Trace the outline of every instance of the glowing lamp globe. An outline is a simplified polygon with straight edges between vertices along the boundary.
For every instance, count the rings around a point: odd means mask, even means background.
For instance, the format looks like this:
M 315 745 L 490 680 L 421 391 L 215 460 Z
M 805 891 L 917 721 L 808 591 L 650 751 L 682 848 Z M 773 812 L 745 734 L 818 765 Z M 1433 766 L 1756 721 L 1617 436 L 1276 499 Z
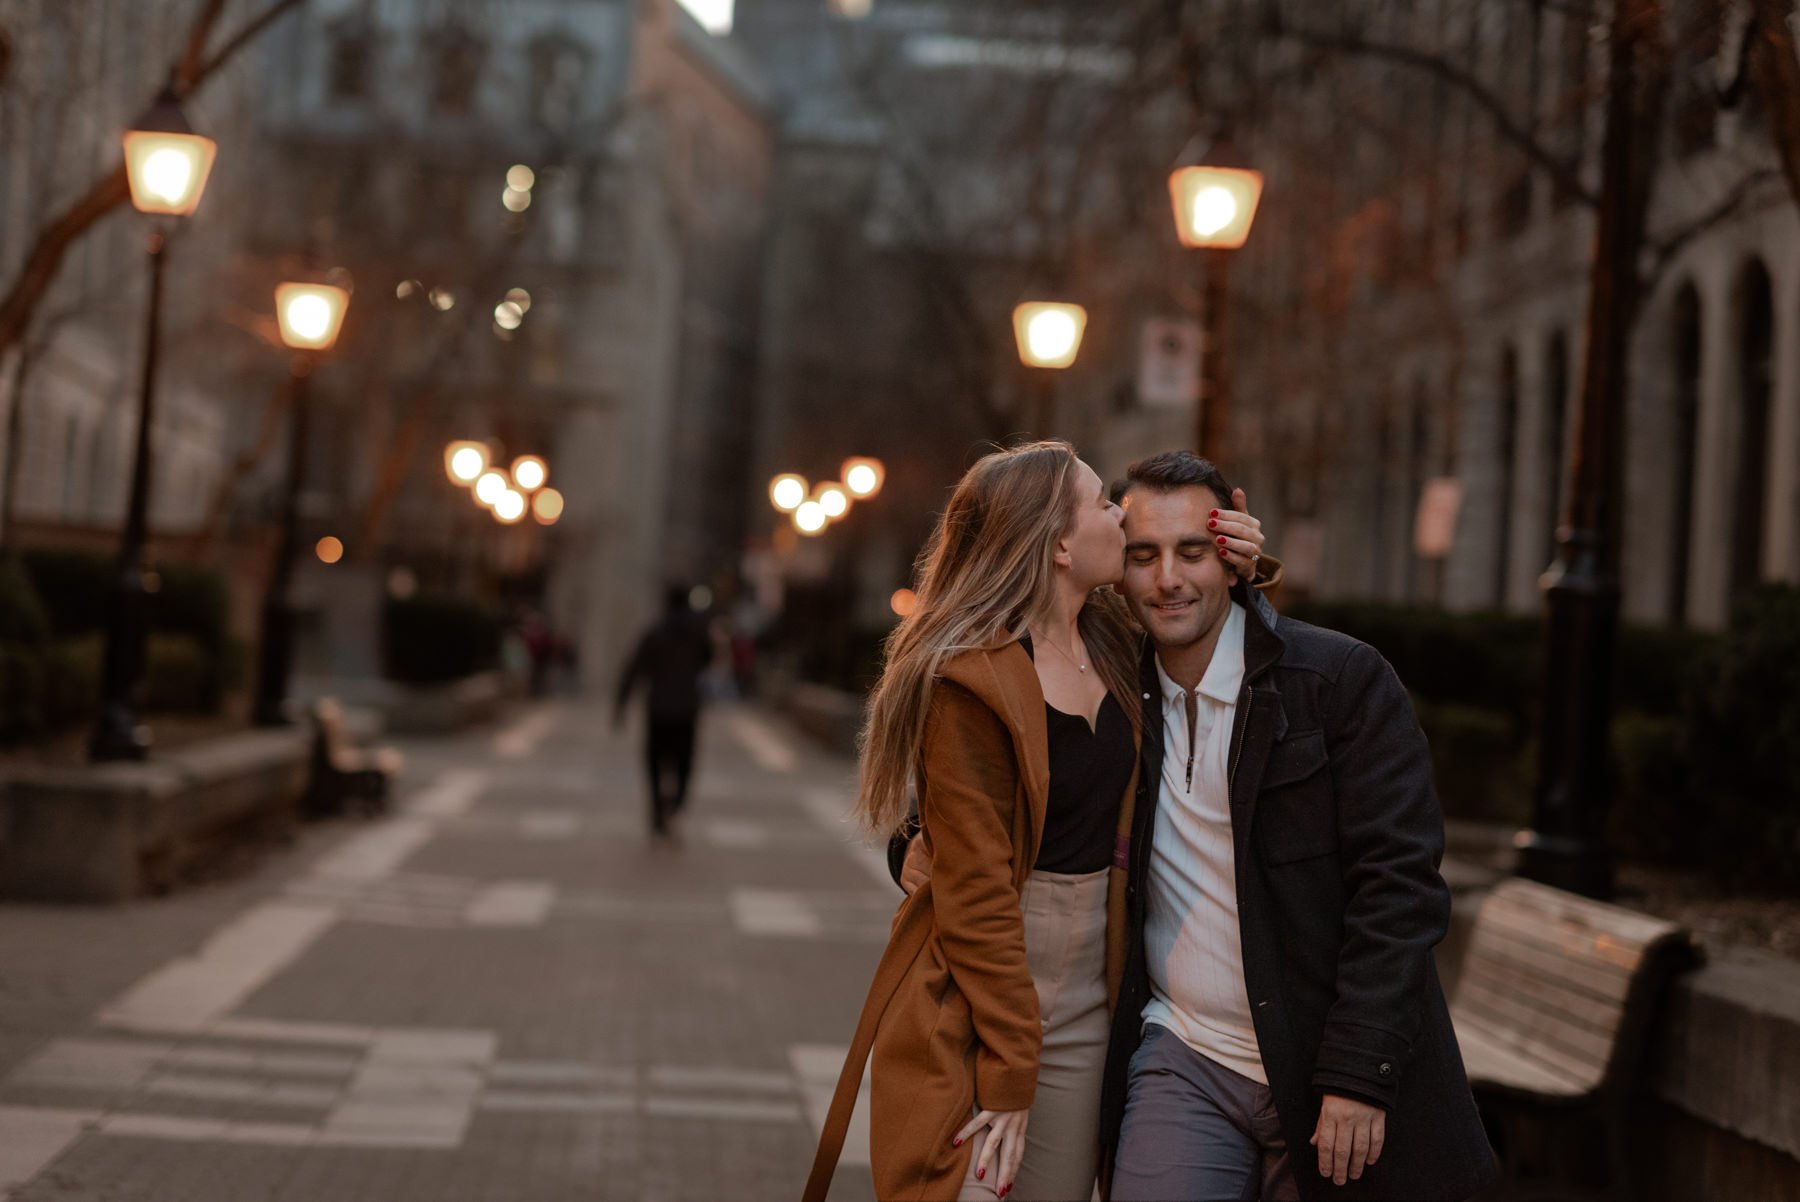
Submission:
M 167 91 L 123 134 L 123 148 L 133 205 L 146 214 L 191 215 L 201 200 L 217 152 L 216 142 L 193 132 L 173 94 Z
M 1169 176 L 1170 193 L 1177 233 L 1183 245 L 1192 248 L 1237 248 L 1243 245 L 1249 234 L 1263 186 L 1263 174 L 1249 169 L 1205 166 L 1179 168 Z
M 1087 320 L 1086 310 L 1078 305 L 1053 302 L 1029 302 L 1017 306 L 1014 312 L 1014 328 L 1021 360 L 1027 366 L 1043 368 L 1062 369 L 1071 366 L 1077 357 Z

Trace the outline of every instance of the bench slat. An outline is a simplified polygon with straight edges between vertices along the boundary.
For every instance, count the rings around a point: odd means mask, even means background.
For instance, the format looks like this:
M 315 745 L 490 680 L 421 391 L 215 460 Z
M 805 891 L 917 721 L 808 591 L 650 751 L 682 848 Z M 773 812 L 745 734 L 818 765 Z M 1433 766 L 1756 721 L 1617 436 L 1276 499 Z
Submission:
M 1629 991 L 1631 978 L 1602 965 L 1585 964 L 1536 942 L 1523 940 L 1495 923 L 1484 929 L 1478 929 L 1465 959 L 1465 964 L 1492 962 L 1521 978 L 1560 983 L 1565 988 L 1607 1005 L 1622 1006 Z
M 1515 878 L 1498 885 L 1488 902 L 1501 901 L 1505 910 L 1518 912 L 1549 924 L 1572 924 L 1605 933 L 1609 940 L 1640 950 L 1665 937 L 1680 934 L 1682 927 L 1674 922 L 1588 899 L 1527 880 Z
M 1491 916 L 1485 912 L 1494 902 L 1490 899 L 1477 919 L 1477 927 L 1489 925 L 1511 937 L 1517 944 L 1537 949 L 1554 957 L 1568 958 L 1585 965 L 1593 974 L 1608 974 L 1627 982 L 1642 960 L 1642 947 L 1610 937 L 1589 927 L 1558 923 L 1502 905 Z
M 1618 1030 L 1624 1007 L 1612 1001 L 1598 999 L 1581 991 L 1566 988 L 1561 983 L 1511 971 L 1512 965 L 1489 959 L 1471 960 L 1464 963 L 1460 979 L 1469 982 L 1472 996 L 1496 992 L 1504 994 L 1537 1011 L 1544 1013 L 1548 1019 L 1610 1037 Z
M 1541 1063 L 1523 1055 L 1484 1025 L 1459 1019 L 1456 1023 L 1456 1031 L 1468 1076 L 1472 1084 L 1491 1082 L 1555 1097 L 1577 1097 L 1590 1092 L 1599 1083 Z
M 1575 1024 L 1511 991 L 1504 983 L 1489 979 L 1470 980 L 1467 998 L 1460 987 L 1454 1015 L 1466 1015 L 1487 1026 L 1511 1030 L 1508 1043 L 1549 1064 L 1567 1065 L 1570 1073 L 1597 1078 L 1603 1075 L 1611 1054 L 1617 1027 L 1616 1019 L 1610 1029 L 1598 1030 Z

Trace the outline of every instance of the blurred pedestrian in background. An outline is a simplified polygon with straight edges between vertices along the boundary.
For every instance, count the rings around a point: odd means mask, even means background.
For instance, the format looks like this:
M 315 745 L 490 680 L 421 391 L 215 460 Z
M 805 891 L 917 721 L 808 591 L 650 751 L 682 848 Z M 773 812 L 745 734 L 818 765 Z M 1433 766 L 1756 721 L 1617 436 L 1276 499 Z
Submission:
M 692 611 L 686 588 L 671 586 L 666 593 L 664 614 L 640 638 L 618 681 L 613 718 L 615 729 L 623 725 L 626 706 L 640 682 L 648 682 L 646 737 L 646 758 L 649 776 L 652 832 L 658 836 L 667 833 L 669 821 L 684 805 L 691 775 L 699 714 L 703 700 L 701 682 L 714 657 L 713 641 L 705 616 Z

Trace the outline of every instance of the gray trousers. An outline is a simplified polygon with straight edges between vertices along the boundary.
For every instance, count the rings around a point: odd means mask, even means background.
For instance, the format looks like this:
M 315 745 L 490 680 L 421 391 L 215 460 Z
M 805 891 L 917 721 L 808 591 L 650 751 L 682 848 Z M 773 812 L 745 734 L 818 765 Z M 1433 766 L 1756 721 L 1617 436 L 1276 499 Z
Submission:
M 1129 1065 L 1127 1101 L 1111 1187 L 1112 1202 L 1298 1202 L 1299 1195 L 1272 1095 L 1267 1087 L 1226 1068 L 1191 1049 L 1167 1029 L 1151 1023 Z

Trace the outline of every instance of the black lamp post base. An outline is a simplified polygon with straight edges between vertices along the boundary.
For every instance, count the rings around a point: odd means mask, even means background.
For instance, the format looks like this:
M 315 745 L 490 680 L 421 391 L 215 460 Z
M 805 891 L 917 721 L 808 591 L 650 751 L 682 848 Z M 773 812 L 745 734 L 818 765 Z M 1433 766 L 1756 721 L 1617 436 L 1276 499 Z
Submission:
M 149 726 L 137 722 L 135 713 L 130 709 L 109 705 L 104 708 L 89 747 L 90 760 L 97 762 L 120 761 L 141 761 L 148 757 L 152 744 L 151 732 Z
M 1541 883 L 1587 897 L 1602 899 L 1610 898 L 1614 893 L 1615 865 L 1612 853 L 1604 843 L 1549 835 L 1534 831 L 1522 831 L 1514 838 L 1519 854 L 1517 875 Z

